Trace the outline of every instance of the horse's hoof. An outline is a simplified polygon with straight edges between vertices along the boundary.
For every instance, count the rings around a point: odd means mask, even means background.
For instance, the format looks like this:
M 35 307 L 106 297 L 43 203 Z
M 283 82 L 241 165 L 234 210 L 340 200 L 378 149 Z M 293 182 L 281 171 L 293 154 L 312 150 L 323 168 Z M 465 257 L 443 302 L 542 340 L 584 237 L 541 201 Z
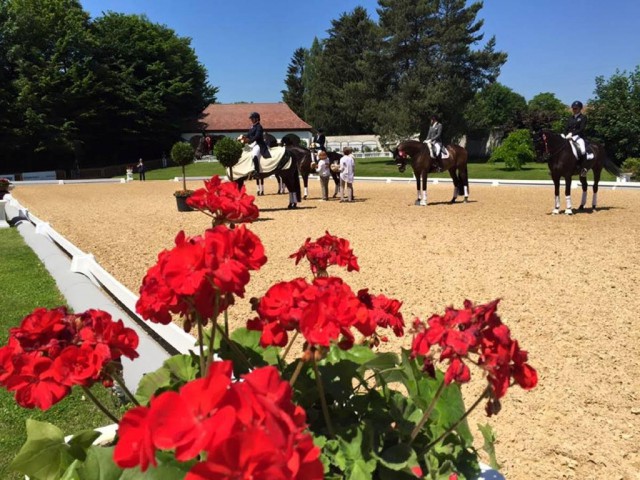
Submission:
M 414 205 L 418 206 L 422 203 L 421 202 L 420 200 L 416 200 L 414 204 Z
M 307 199 L 307 195 L 304 195 L 303 198 L 303 200 L 306 200 Z
M 596 205 L 592 205 L 592 211 L 595 212 L 597 211 L 597 207 Z
M 297 204 L 289 204 L 287 208 L 290 209 L 295 209 L 297 208 Z
M 573 213 L 572 209 L 568 209 L 570 208 L 566 209 L 564 213 L 566 214 L 564 215 L 573 215 Z
M 584 205 L 580 205 L 578 209 L 580 211 L 584 210 Z
M 427 201 L 425 200 L 421 200 L 419 203 L 420 206 L 427 206 Z
M 558 208 L 556 208 L 552 210 L 552 215 L 558 215 L 560 212 Z
M 456 203 L 456 198 L 452 198 L 449 203 L 452 204 Z
M 464 203 L 468 203 L 468 197 L 465 197 L 464 199 Z

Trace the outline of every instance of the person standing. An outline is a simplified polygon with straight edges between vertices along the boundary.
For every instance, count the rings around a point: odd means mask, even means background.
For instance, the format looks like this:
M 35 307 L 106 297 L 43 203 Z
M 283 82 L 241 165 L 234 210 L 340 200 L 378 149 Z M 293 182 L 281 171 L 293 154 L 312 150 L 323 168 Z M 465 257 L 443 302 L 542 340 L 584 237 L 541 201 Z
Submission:
M 145 176 L 146 169 L 143 162 L 142 158 L 140 158 L 138 164 L 137 163 L 137 168 L 139 175 L 139 180 L 142 181 L 146 181 L 146 174 Z
M 260 114 L 256 112 L 253 112 L 248 116 L 252 123 L 252 126 L 246 136 L 248 144 L 253 143 L 252 150 L 252 159 L 254 166 L 254 171 L 249 175 L 249 179 L 258 178 L 260 173 L 260 160 L 262 157 L 267 158 L 272 158 L 264 139 L 264 130 L 260 122 L 261 121 Z
M 571 106 L 573 114 L 567 124 L 564 137 L 575 142 L 578 148 L 578 154 L 580 163 L 582 167 L 580 174 L 581 177 L 586 177 L 588 170 L 592 167 L 594 156 L 592 152 L 587 152 L 585 141 L 583 137 L 587 121 L 586 115 L 582 113 L 583 104 L 579 101 L 574 101 Z
M 352 156 L 352 149 L 349 147 L 343 147 L 343 156 L 340 160 L 340 166 L 341 202 L 353 202 L 353 184 L 355 172 L 355 162 Z M 348 189 L 348 199 L 345 199 L 345 195 Z
M 430 127 L 425 142 L 429 146 L 431 155 L 434 160 L 437 172 L 441 172 L 443 169 L 441 157 L 443 145 L 442 144 L 442 124 L 438 120 L 437 115 L 432 115 Z
M 322 201 L 328 201 L 329 185 L 329 181 L 331 177 L 330 168 L 330 161 L 325 151 L 320 151 L 318 154 L 317 172 L 320 180 L 322 196 Z

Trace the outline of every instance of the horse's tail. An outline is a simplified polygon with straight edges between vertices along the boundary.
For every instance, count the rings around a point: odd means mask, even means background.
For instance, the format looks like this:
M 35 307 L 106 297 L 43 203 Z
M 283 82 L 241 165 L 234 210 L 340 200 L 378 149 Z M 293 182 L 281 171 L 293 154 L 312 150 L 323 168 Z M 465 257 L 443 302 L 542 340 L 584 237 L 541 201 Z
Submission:
M 468 173 L 468 154 L 465 148 L 459 146 L 455 146 L 457 161 L 458 174 L 460 181 L 458 185 L 458 195 L 463 196 L 465 195 L 465 186 L 468 194 L 469 190 Z
M 622 172 L 620 168 L 605 154 L 603 167 L 604 166 L 605 170 L 616 177 L 620 177 L 622 174 Z

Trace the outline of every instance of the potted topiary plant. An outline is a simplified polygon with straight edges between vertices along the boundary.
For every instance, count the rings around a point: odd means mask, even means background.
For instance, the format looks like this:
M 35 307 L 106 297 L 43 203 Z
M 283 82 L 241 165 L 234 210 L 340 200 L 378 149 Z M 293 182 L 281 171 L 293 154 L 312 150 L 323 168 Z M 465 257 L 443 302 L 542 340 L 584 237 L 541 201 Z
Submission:
M 229 169 L 235 165 L 236 165 L 242 155 L 243 147 L 242 143 L 229 137 L 224 137 L 218 141 L 214 147 L 214 153 L 216 158 L 225 168 Z M 233 180 L 231 173 L 229 178 Z
M 186 188 L 186 177 L 185 166 L 193 162 L 194 156 L 194 152 L 193 148 L 189 143 L 183 142 L 178 142 L 172 146 L 170 155 L 174 163 L 182 167 L 183 186 L 183 190 L 178 190 L 174 193 L 175 199 L 176 197 L 178 211 L 192 211 L 192 208 L 187 205 L 186 201 L 188 197 L 192 195 L 193 191 Z

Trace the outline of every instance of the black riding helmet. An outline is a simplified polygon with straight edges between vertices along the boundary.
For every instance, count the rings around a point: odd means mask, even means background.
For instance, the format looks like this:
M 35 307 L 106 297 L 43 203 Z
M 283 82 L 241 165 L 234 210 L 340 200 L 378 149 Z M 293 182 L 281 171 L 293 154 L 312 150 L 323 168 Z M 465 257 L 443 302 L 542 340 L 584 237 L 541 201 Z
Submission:
M 249 116 L 249 119 L 254 119 L 258 121 L 260 121 L 260 114 L 256 112 L 251 112 Z
M 577 108 L 581 110 L 583 107 L 583 106 L 582 102 L 578 101 L 574 101 L 571 105 L 572 110 L 573 109 Z

